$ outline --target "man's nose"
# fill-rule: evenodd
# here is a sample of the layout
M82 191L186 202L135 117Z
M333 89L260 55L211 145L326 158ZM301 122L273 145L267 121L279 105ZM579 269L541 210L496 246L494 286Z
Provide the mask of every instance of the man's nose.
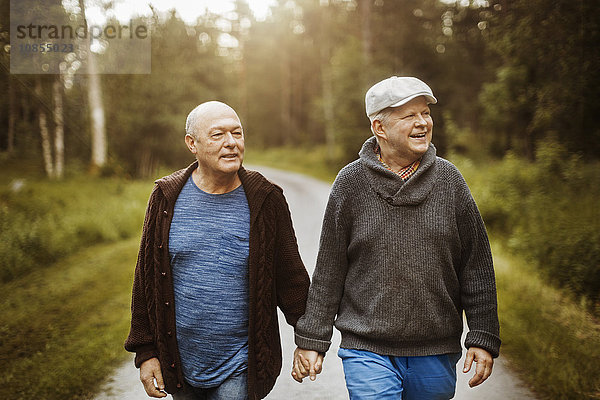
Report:
M225 135L225 145L229 147L232 147L236 145L236 142L233 136L232 132L226 132Z
M420 126L428 124L427 123L427 122L421 113L417 114L417 118L415 122L415 124Z

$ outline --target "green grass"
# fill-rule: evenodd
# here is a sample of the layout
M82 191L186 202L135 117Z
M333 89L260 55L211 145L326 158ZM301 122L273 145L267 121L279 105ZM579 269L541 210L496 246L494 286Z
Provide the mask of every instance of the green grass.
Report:
M526 382L544 399L560 400L575 399L600 399L600 376L597 372L600 364L600 324L577 302L564 291L551 287L539 276L537 271L518 257L509 255L496 244L493 250L496 269L502 344L501 353L509 359L511 364L521 375Z
M0 185L0 257L1 263L0 282L6 282L52 263L90 245L101 243L119 241L139 234L145 206L152 187L151 181L136 181L114 178L93 178L81 175L58 182L51 181L27 172L11 170L3 165L2 169L6 172Z
M0 319L0 371L0 384L11 399L42 399L49 400L88 399L117 364L128 357L122 346L129 328L131 286L139 239L133 238L119 243L96 245L52 265L33 272L28 275L0 285L2 295Z

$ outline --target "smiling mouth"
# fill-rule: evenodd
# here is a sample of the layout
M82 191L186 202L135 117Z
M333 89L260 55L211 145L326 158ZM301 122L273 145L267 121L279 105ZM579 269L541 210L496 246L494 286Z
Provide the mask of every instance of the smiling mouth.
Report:
M424 133L414 134L410 135L411 138L424 138L426 136L426 132L422 132Z
M222 158L229 159L234 159L238 157L238 156L237 152L236 154L228 154L221 156Z

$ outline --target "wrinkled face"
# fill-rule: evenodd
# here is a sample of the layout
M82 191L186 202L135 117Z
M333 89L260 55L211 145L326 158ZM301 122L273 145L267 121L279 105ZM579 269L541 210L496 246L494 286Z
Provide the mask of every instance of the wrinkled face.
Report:
M389 117L380 124L377 135L384 155L394 160L401 165L408 165L423 156L429 147L432 138L433 122L427 102L424 96L420 96L399 107L396 107Z
M186 143L191 152L195 154L201 168L212 173L232 174L237 172L242 165L244 153L244 135L240 120L234 111L227 107L215 107L215 109L209 110L197 124L194 130L194 136L186 135Z

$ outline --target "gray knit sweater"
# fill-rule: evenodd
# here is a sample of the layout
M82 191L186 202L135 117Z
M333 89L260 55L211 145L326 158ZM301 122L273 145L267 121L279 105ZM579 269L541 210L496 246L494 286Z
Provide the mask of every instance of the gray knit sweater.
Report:
M484 225L466 182L453 164L437 156L432 144L424 156L416 173L406 182L381 164L374 153L375 137L370 137L359 152L360 158L342 169L333 184L323 223L318 258L311 285L305 315L297 322L295 340L298 347L325 352L329 348L334 324L342 334L342 347L366 350L385 355L402 356L419 356L459 352L463 326L462 315L465 310L469 329L465 342L466 347L481 347L497 358L500 344L495 281L491 252Z

